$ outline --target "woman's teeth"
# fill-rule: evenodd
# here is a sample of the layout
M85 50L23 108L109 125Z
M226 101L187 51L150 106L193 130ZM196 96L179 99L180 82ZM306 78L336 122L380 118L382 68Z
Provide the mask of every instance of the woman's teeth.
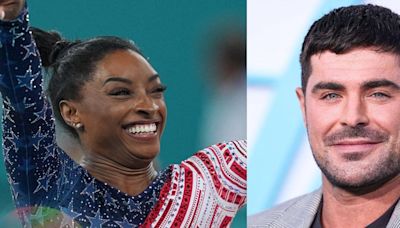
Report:
M153 133L157 130L155 122L150 124L136 124L132 126L127 129L129 133L137 134L138 133Z

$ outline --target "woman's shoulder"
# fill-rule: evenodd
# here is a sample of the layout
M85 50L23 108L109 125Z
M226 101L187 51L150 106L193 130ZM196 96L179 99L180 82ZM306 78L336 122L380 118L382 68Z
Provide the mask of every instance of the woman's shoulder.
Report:
M179 227L191 227L195 226L204 227L225 227L230 224L233 217L239 209L246 201L246 170L247 166L246 161L246 141L232 141L212 145L199 151L189 158L179 164L171 165L169 168L171 172L169 180L160 192L160 199L158 203L146 220L145 226L150 224L156 227L168 227L172 225ZM219 214L216 218L215 214Z
M206 187L210 187L215 191L222 192L220 191L233 192L236 194L246 194L247 178L246 174L247 168L247 142L244 140L239 140L235 141L232 141L214 144L199 151L192 156L181 163L180 167L186 171L191 173L196 177L203 180Z
M235 141L223 142L212 145L205 148L199 151L181 163L181 165L191 166L195 166L202 170L204 169L211 172L218 170L229 172L233 172L245 179L246 172L247 166L247 144L246 140L237 140ZM199 172L201 170L194 170L195 172Z

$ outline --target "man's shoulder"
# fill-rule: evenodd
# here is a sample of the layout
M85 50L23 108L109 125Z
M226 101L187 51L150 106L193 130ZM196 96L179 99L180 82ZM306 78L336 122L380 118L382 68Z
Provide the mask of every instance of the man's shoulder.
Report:
M313 192L305 195L303 195L295 198L280 204L270 209L252 216L249 216L248 221L248 227L309 227L309 226L313 220L318 208L321 198L321 190L317 190Z

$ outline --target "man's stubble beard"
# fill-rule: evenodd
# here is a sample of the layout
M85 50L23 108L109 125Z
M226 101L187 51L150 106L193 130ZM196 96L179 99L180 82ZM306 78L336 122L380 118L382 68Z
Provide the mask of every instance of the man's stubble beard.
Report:
M331 160L328 153L333 153L326 150L321 153L317 153L311 144L311 139L309 137L312 154L317 164L328 181L334 186L355 194L363 194L374 191L379 188L387 182L400 174L400 145L397 143L392 143L389 148L384 148L385 152L374 151L371 153L381 153L379 157L365 169L361 170L353 174L349 173L355 170L345 170L349 167L340 167ZM324 146L330 140L340 140L341 136L343 138L361 137L379 138L388 140L389 136L384 136L384 134L374 130L366 130L363 128L344 131L343 132L334 134L334 137L325 137L329 139L324 141ZM349 162L356 162L364 157L362 154L353 153L352 155L345 158ZM307 124L307 132L309 136L309 128ZM355 174L359 177L354 178Z
M363 194L377 190L387 182L394 178L400 174L400 158L394 152L390 152L388 156L384 157L380 157L375 163L370 165L367 169L364 169L362 173L348 174L349 170L345 170L341 167L335 166L331 161L316 154L312 148L313 152L313 156L318 166L328 181L334 186L355 194ZM349 181L349 176L359 175L360 176Z

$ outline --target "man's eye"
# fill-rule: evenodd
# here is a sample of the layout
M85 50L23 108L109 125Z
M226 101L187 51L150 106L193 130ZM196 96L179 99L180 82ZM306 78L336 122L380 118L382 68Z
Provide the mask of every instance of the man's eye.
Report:
M369 96L379 99L383 99L390 98L391 96L387 94L380 92L376 92L372 94Z
M320 98L323 100L334 100L340 98L340 95L335 93L329 93L324 95Z

